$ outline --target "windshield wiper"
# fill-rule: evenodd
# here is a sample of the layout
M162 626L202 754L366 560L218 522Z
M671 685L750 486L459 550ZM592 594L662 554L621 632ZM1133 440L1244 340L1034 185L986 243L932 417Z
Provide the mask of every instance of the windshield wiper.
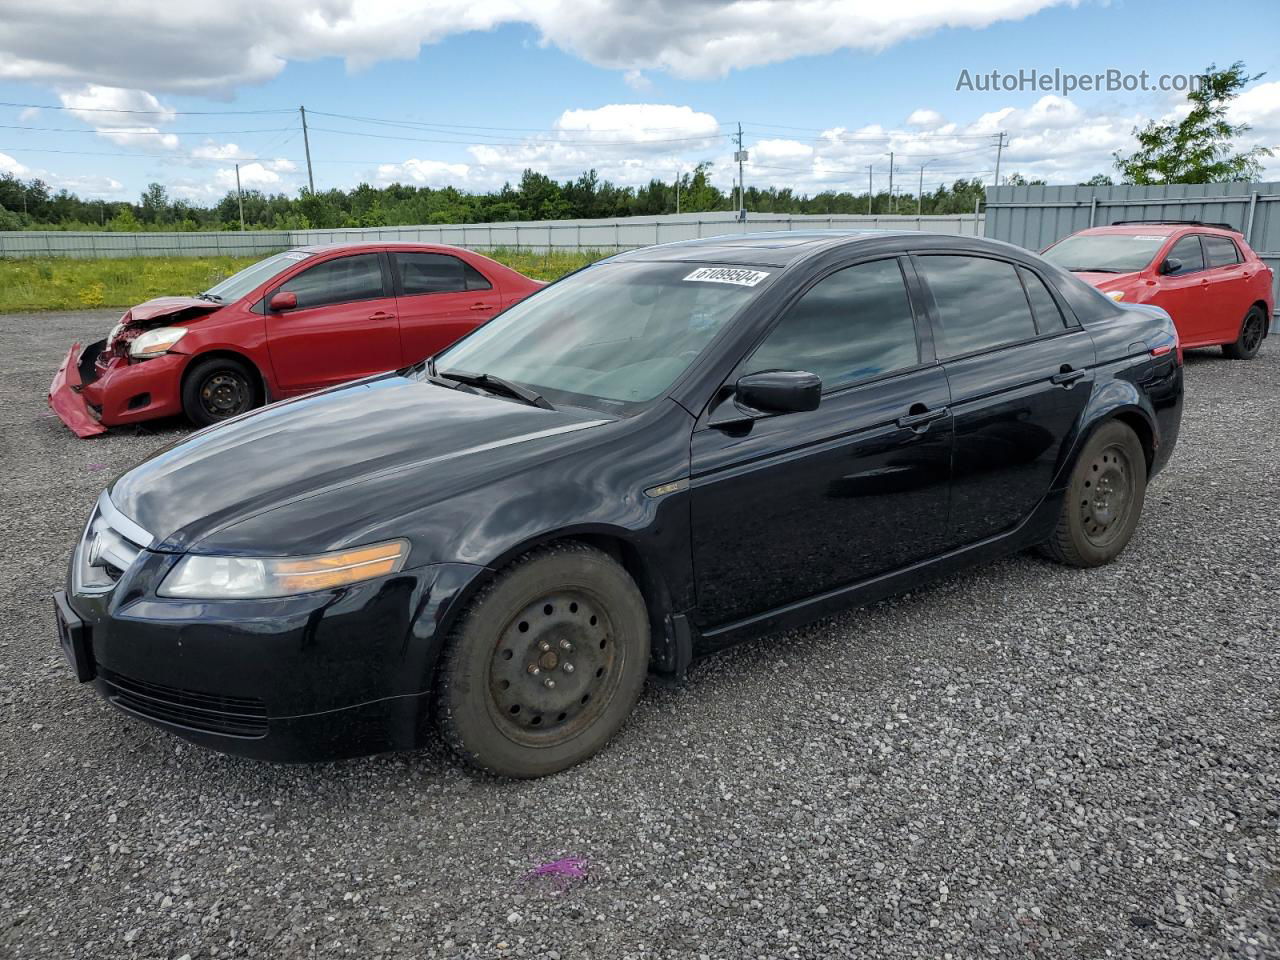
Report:
M485 373L475 374L458 371L440 371L439 376L468 385L480 387L494 393L502 394L542 409L554 410L553 405L538 393L524 386L494 375Z
M221 296L205 292L194 295L196 299L206 300L212 302L220 303L224 300Z

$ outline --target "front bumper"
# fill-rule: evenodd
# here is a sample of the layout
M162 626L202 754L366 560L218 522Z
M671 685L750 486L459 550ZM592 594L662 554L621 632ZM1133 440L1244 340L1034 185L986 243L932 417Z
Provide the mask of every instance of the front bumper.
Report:
M53 378L49 391L49 404L62 421L79 437L88 438L105 432L106 428L181 414L181 378L189 356L173 352L135 364L116 356L104 362L98 359L105 342L100 341L82 349L79 343L74 344Z
M484 568L467 564L433 564L346 588L281 599L254 601L183 601L158 598L154 591L178 556L145 551L108 594L68 593L64 601L81 630L90 679L111 705L189 740L220 751L265 760L314 762L417 747L425 733L433 672L452 603Z

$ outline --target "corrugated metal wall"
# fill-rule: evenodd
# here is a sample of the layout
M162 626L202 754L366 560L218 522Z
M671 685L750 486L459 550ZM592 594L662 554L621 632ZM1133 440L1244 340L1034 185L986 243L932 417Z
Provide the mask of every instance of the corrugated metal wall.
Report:
M1258 183L1179 184L1160 186L1055 186L999 187L987 189L986 236L1040 251L1058 239L1085 228L1110 224L1119 220L1171 219L1226 223L1243 232L1249 244L1280 278L1280 182Z
M532 250L617 250L734 232L804 229L916 229L939 233L981 235L981 218L972 214L933 216L804 216L751 214L746 222L738 222L732 212L615 219L517 222L459 225L429 225L326 230L172 233L128 233L40 231L0 232L0 258L63 257L79 258L157 256L262 255L295 246L326 243L389 240L441 243L478 249L517 248Z

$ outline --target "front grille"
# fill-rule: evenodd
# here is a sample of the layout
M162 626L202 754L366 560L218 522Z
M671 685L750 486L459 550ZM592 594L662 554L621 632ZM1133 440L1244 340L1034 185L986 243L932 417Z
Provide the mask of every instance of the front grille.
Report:
M142 551L152 543L151 535L117 510L104 492L100 497L76 551L74 567L77 592L98 593L109 591L132 565Z
M144 718L196 731L243 738L259 738L266 735L268 726L265 704L259 699L224 696L174 688L122 676L103 669L101 676L116 690L108 698L114 705Z

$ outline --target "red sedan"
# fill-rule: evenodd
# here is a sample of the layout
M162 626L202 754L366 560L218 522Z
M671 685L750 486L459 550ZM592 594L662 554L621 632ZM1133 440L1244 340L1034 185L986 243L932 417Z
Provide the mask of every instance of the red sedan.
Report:
M199 426L211 425L265 403L411 364L438 352L503 309L545 286L484 256L450 246L377 243L303 247L275 255L249 267L195 297L156 298L128 310L106 338L83 349L75 343L51 383L48 402L65 424L81 437L97 435L109 427L182 414Z
M1225 224L1209 224L1193 221L1142 221L1086 229L1061 240L1044 251L1044 258L1074 273L1117 301L1155 305L1167 311L1174 320L1183 348L1221 345L1226 355L1240 360L1254 357L1269 332L1274 305L1273 275L1239 233Z

